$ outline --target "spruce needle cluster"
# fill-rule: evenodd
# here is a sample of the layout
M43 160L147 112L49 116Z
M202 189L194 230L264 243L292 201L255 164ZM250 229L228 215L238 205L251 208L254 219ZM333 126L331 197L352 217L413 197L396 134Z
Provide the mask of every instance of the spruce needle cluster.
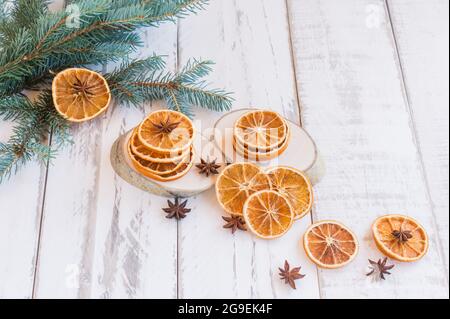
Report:
M208 0L67 0L64 9L57 12L49 11L47 0L0 0L0 120L12 121L15 125L9 140L0 144L0 182L9 177L30 160L38 160L46 163L55 156L58 149L70 141L69 124L56 111L53 105L50 84L55 74L69 67L91 67L104 65L110 61L120 64L113 72L104 75L110 86L116 104L136 106L149 101L164 100L169 108L192 116L192 106L198 106L217 111L230 110L232 101L230 94L220 89L208 89L207 84L203 79L212 71L212 62L193 59L176 73L166 72L163 57L154 55L142 60L133 60L128 57L143 45L138 29L145 27L158 27L161 23L174 21L206 7Z

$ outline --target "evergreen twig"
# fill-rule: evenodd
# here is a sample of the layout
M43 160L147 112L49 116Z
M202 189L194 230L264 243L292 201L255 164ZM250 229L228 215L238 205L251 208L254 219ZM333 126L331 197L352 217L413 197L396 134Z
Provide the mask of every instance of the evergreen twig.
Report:
M200 80L211 72L212 61L199 61L195 60L189 61L183 69L177 73L167 73L163 71L164 65L159 57L154 56L146 60L136 61L122 64L119 68L110 74L105 75L110 86L113 94L119 102L126 104L138 105L144 102L156 100L165 100L169 108L191 115L191 106L195 105L218 111L230 110L232 99L229 93L216 89L207 89L205 82Z
M25 19L23 11L27 12L29 6L46 8L46 0L16 0L9 20L0 26L0 33L3 40L3 48L0 57L0 96L10 93L17 93L24 89L32 79L48 76L49 72L63 69L74 65L93 64L101 64L111 61L117 61L132 52L141 45L140 37L135 33L138 28L150 26L158 26L161 22L170 21L202 8L208 0L170 0L148 1L142 0L116 1L112 3L108 0L80 0L70 2L76 5L79 11L78 28L71 25L70 14L66 11L51 13L44 9L34 9L29 20Z
M70 137L67 132L68 126L67 122L58 114L53 106L51 92L49 91L43 91L36 100L32 102L25 96L18 96L14 99L9 100L17 107L22 106L25 111L19 113L15 118L17 123L10 138L7 143L0 143L0 182L9 177L15 172L29 161L35 159L46 162L52 158L56 153L57 149L66 142L70 141ZM55 144L52 148L45 144L45 138L51 130L57 137ZM11 114L3 113L3 118L11 118Z
M70 11L49 12L47 8L48 0L0 0L0 120L13 121L16 125L8 141L0 144L0 182L7 178L31 160L49 161L60 147L70 140L67 122L56 112L48 86L56 72L69 67L92 65L102 65L111 61L124 61L117 69L106 76L116 100L123 104L138 105L144 102L162 99L166 101L168 107L192 115L191 107L196 105L213 110L221 111L230 109L232 100L230 95L222 90L207 88L203 78L210 73L212 62L192 60L180 71L176 73L165 72L165 62L159 55L140 60L127 61L128 55L142 45L141 39L137 30L142 27L156 26L166 21L174 21L204 8L209 0L67 0L65 5L75 5L79 13L78 26L74 27ZM26 88L41 91L37 99L33 101L23 93ZM52 132L52 144L50 148L45 139Z

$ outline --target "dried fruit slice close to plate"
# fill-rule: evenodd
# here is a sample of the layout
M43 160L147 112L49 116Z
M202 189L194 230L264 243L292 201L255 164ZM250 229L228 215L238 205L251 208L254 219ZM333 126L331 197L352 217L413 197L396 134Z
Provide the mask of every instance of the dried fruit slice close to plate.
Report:
M58 73L55 77L52 84L52 95L55 108L66 120L74 122L82 122L94 118L106 110L110 104L111 98L110 89L106 80L99 74L91 70L76 68L70 68Z
M162 163L156 162L152 162L142 158L137 154L133 150L131 146L131 141L130 139L128 147L129 156L135 166L140 170L145 172L145 174L157 175L158 176L170 174L176 171L185 163L189 163L192 158L192 153L188 153L183 159L177 162ZM145 169L140 169L142 165ZM138 163L141 165L136 165Z
M234 136L241 145L248 148L253 151L270 151L279 148L282 143L286 140L286 124L284 119L280 115L275 112L264 110L259 110L246 113L237 120L234 126Z
M267 161L277 157L281 155L287 148L289 144L290 140L290 132L289 127L290 126L286 125L286 137L284 141L276 148L269 150L254 151L242 145L236 137L233 138L233 147L236 152L240 155L246 159L254 161Z
M393 259L404 262L412 262L420 259L427 253L429 242L427 234L425 230L417 221L410 217L396 214L394 215L388 215L380 217L375 221L372 227L372 230L375 242L380 251L387 256Z
M192 121L185 115L179 112L168 110L161 110L152 113L142 122L138 128L138 136L140 141L148 148L157 152L165 154L175 154L186 151L193 144L194 134L194 127Z
M244 218L249 229L256 235L265 239L273 239L281 236L287 232L293 223L294 217L293 209L287 198L272 190L265 190L254 193L250 196L245 203L243 210Z
M289 200L294 210L295 219L300 219L308 213L310 212L313 202L313 190L312 185L308 177L303 173L296 169L290 167L280 166L279 167L271 168L266 172L269 176L273 190L278 192Z
M137 132L137 128L133 132L129 142L132 152L136 154L139 157L150 162L161 163L169 163L178 162L184 159L190 150L188 150L183 153L178 152L174 154L166 153L160 153L155 151L148 148L143 144L141 142L138 137Z
M155 163L147 161L139 157L131 151L129 146L129 155L134 167L136 168L136 170L146 177L162 182L174 181L184 176L188 173L192 166L194 162L194 150L192 149L188 159L180 162L174 167L172 166L168 169L164 169L171 164L162 163L156 164L161 166L155 167Z
M352 231L342 224L336 221L321 221L310 226L306 232L303 239L303 243L306 254L312 261L320 267L332 269L344 266L353 260L357 254L359 246L356 237Z
M218 201L225 211L233 215L242 216L244 204L250 195L261 190L270 189L270 181L268 176L257 166L251 163L235 163L226 167L219 175L216 182L216 194Z

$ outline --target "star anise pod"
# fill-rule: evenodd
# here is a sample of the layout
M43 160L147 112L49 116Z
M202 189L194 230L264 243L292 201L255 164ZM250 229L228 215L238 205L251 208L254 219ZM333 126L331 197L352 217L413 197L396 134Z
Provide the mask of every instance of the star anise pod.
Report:
M280 273L279 273L281 281L282 280L284 280L285 284L289 284L293 289L296 289L295 280L301 279L305 277L307 275L304 275L300 274L301 267L297 267L290 270L290 266L287 260L286 259L284 266L284 270L283 268L279 268Z
M411 231L405 230L399 229L401 230L394 230L392 233L393 236L401 242L403 243L406 242L414 236L411 233Z
M196 166L199 170L199 174L203 174L207 176L205 177L209 177L211 175L215 175L219 174L218 169L222 166L218 164L216 164L217 159L210 161L208 157L207 161L202 158L201 159L201 163L197 164Z
M232 234L234 234L235 233L237 229L244 231L248 230L246 228L245 222L242 217L236 216L232 216L228 217L226 216L222 216L223 220L227 222L223 227L223 228L227 229L231 229Z
M387 266L386 264L388 259L385 256L384 260L380 259L376 262L372 260L369 259L369 260L371 271L365 275L368 276L372 275L375 273L383 280L385 280L385 275L390 275L391 273L387 270L391 270L396 265L391 265Z
M163 208L163 211L168 214L165 218L175 218L178 220L185 218L187 213L188 213L192 210L186 207L188 200L183 201L185 202L180 203L178 198L175 198L175 200L173 204L170 200L167 201L169 207L167 208Z
M171 123L170 121L170 117L168 117L165 122L161 121L160 121L159 125L158 123L152 123L154 127L158 130L159 133L163 133L168 134L172 132L173 130L177 128L180 123L179 121Z

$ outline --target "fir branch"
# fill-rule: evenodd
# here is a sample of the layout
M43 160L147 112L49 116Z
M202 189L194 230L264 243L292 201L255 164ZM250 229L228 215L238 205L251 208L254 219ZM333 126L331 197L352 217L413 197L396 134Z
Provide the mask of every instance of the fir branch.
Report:
M16 172L29 161L32 159L32 155L25 152L19 156L18 150L14 146L14 145L9 143L5 144L0 142L0 183L9 178L12 174Z
M190 13L196 13L196 12L204 9L209 2L209 0L178 0L164 1L146 0L141 1L147 8L151 9L151 13L156 23L167 21L176 21L176 18L183 18Z
M231 108L233 100L230 93L225 91L221 89L207 89L205 81L200 83L191 85L181 84L178 86L178 90L183 98L186 104L190 105L194 105L200 106L204 108L218 112L229 111Z
M163 72L160 67L155 67L154 63L155 56L147 60L137 61L123 65L110 74L106 74L106 78L111 88L112 93L119 102L134 105L138 105L144 102L159 100L165 100L170 108L192 116L191 106L199 106L216 111L223 111L231 109L232 98L230 94L222 90L212 89L207 89L205 82L200 80L211 72L212 61L199 61L195 60L189 61L181 71L175 74ZM138 64L140 68L135 68Z
M26 87L32 78L41 77L53 69L60 69L75 65L84 64L85 56L78 51L82 49L86 50L85 54L100 55L104 63L122 58L133 51L141 44L135 32L139 27L156 26L165 21L172 21L177 17L182 17L188 13L202 8L208 2L204 0L179 0L143 2L139 1L131 1L126 5L120 1L124 6L111 6L111 2L104 0L91 1L85 0L71 2L77 5L80 12L80 28L74 29L67 25L68 12L48 13L43 10L36 10L36 16L29 28L21 27L14 29L13 36L6 31L8 41L4 41L5 47L0 58L0 95L11 94L19 92ZM100 45L115 43L118 45L128 43L126 51L117 48L110 51L108 56L103 55L96 49ZM19 0L32 3L44 2L43 0ZM95 64L101 61L95 60L91 62ZM17 14L19 21L22 14ZM121 49L126 48L120 45Z
M0 143L0 183L11 177L11 175L16 173L29 162L33 160L36 160L45 164L52 159L53 159L56 153L48 146L43 144L30 141L25 141L21 144L16 144L12 142L4 143Z
M47 7L49 2L50 1L44 0L16 0L12 2L13 6L10 13L11 17L11 21L13 22L15 27L19 29L22 28L30 28L34 26L38 19L45 15L48 11Z
M17 94L0 99L0 118L3 120L15 121L19 119L22 119L27 116L32 116L34 111L35 111L33 103L25 96L21 94Z
M28 110L23 112L16 119L17 125L14 127L12 135L7 143L0 143L0 182L8 178L25 164L34 159L39 161L46 162L52 158L56 153L57 149L69 141L68 128L67 122L58 114L53 106L52 101L51 92L45 90L33 103L25 96L18 97L14 102L16 107ZM56 142L52 148L42 142L51 131L55 137ZM3 115L8 117L8 114Z
M0 0L0 22L4 21L8 16L9 14L9 5L10 1L8 0Z
M16 125L10 138L6 143L0 143L0 182L15 172L30 160L37 160L48 162L59 148L69 141L68 124L57 112L53 105L51 93L47 88L55 73L69 67L104 64L111 61L122 61L143 44L137 30L142 27L157 26L166 21L172 21L203 9L208 0L70 0L65 2L74 5L79 12L79 24L76 28L71 25L70 11L49 12L47 8L47 0L0 0L0 119L14 121ZM164 72L165 64L161 57L154 56L147 59L123 62L119 68L106 76L116 100L125 104L138 105L146 101L165 100L169 108L192 115L191 107L196 105L215 110L230 110L232 100L229 94L221 90L207 89L206 84L202 79L210 73L212 62L192 60L178 73ZM24 89L43 90L37 99L32 101L22 93ZM51 134L52 149L43 141Z

